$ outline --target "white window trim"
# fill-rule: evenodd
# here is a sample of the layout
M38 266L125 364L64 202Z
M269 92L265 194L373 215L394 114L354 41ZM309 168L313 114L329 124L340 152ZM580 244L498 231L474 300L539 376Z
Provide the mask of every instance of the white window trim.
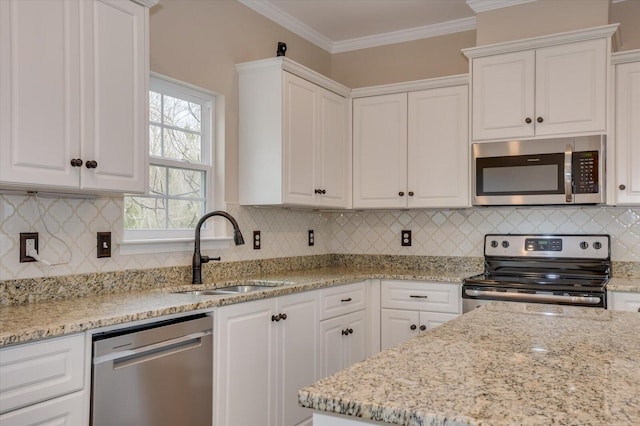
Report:
M225 154L224 144L225 138L225 99L223 95L151 71L150 90L162 89L162 93L188 99L194 99L200 102L203 98L198 93L207 93L214 99L210 111L213 130L208 129L212 142L211 150L207 147L203 149L203 156L210 158L210 171L206 189L207 205L207 211L220 210L226 209L224 200ZM182 252L193 251L195 230L148 230L123 230L123 240L118 242L120 255L147 254L170 252ZM226 225L223 221L209 220L206 227L201 230L201 246L202 250L215 249L224 249L230 247L233 238L226 235ZM153 160L159 164L169 160L161 159ZM173 84L166 85L162 82L168 82L182 87L176 88ZM149 128L147 111L147 128Z

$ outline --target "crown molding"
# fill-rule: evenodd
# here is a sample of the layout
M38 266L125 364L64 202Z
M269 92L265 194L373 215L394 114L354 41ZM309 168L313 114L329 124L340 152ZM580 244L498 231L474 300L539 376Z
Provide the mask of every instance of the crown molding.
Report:
M237 0L242 4L276 23L319 47L331 53L333 45L332 41L315 30L268 2L263 0Z
M237 0L242 4L328 52L332 54L397 43L417 40L442 35L476 29L476 18L472 17L403 30L334 42L300 21L265 0ZM155 0L140 0L144 1L157 1Z
M470 17L461 19L440 23L391 32L334 42L330 53L338 53L397 43L412 41L437 36L466 31L472 30L476 29L476 17Z
M635 50L625 51L613 53L611 55L611 64L614 65L625 63L634 62L640 62L640 49Z
M611 37L619 27L618 23L598 27L536 37L477 47L462 49L462 53L469 59L491 55L538 48L588 40L600 38Z
M266 70L283 70L288 72L344 97L349 97L351 94L351 89L319 73L288 58L280 56L237 64L235 66L236 70L243 73L256 72L260 72Z
M463 85L469 84L469 74L461 74L457 75L435 78L397 83L383 85L358 88L351 90L351 99L374 96L407 92Z
M148 8L150 8L156 5L160 0L132 0L132 1Z
M501 8L513 6L526 3L532 2L538 0L466 0L467 5L476 13L484 12Z

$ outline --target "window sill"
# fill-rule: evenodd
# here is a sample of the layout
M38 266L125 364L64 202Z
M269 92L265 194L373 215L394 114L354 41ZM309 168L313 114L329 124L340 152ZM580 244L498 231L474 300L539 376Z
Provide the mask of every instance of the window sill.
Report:
M159 238L157 239L144 239L128 240L119 242L119 255L125 255L148 254L172 252L193 252L194 248L194 238ZM232 237L203 237L201 240L201 250L220 249L225 249L231 246L233 239Z

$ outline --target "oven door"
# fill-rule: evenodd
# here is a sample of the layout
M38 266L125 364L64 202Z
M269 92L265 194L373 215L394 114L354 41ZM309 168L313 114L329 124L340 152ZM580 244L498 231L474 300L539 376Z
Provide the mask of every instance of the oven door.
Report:
M536 303L555 304L606 308L606 292L589 292L557 290L553 291L545 291L524 289L469 285L464 284L462 288L463 308L463 313L467 312L492 301L500 301L524 303Z

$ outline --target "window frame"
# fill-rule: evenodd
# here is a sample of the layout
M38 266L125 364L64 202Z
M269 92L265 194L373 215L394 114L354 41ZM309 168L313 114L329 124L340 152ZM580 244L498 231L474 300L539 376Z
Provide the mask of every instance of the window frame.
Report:
M224 209L224 96L176 79L152 72L150 76L148 89L146 93L148 98L151 91L202 105L201 132L202 136L201 163L194 163L151 155L149 137L150 130L149 107L145 115L146 135L146 191L143 196L149 196L149 169L154 165L206 172L204 196L205 212ZM192 251L195 229L160 229L148 230L124 229L124 213L123 216L123 236L120 246L120 254L158 253L172 251ZM202 248L225 248L230 245L231 237L225 236L226 228L221 221L208 221L203 227L201 234ZM141 195L128 194L124 196L136 197ZM175 128L181 132L185 129Z

